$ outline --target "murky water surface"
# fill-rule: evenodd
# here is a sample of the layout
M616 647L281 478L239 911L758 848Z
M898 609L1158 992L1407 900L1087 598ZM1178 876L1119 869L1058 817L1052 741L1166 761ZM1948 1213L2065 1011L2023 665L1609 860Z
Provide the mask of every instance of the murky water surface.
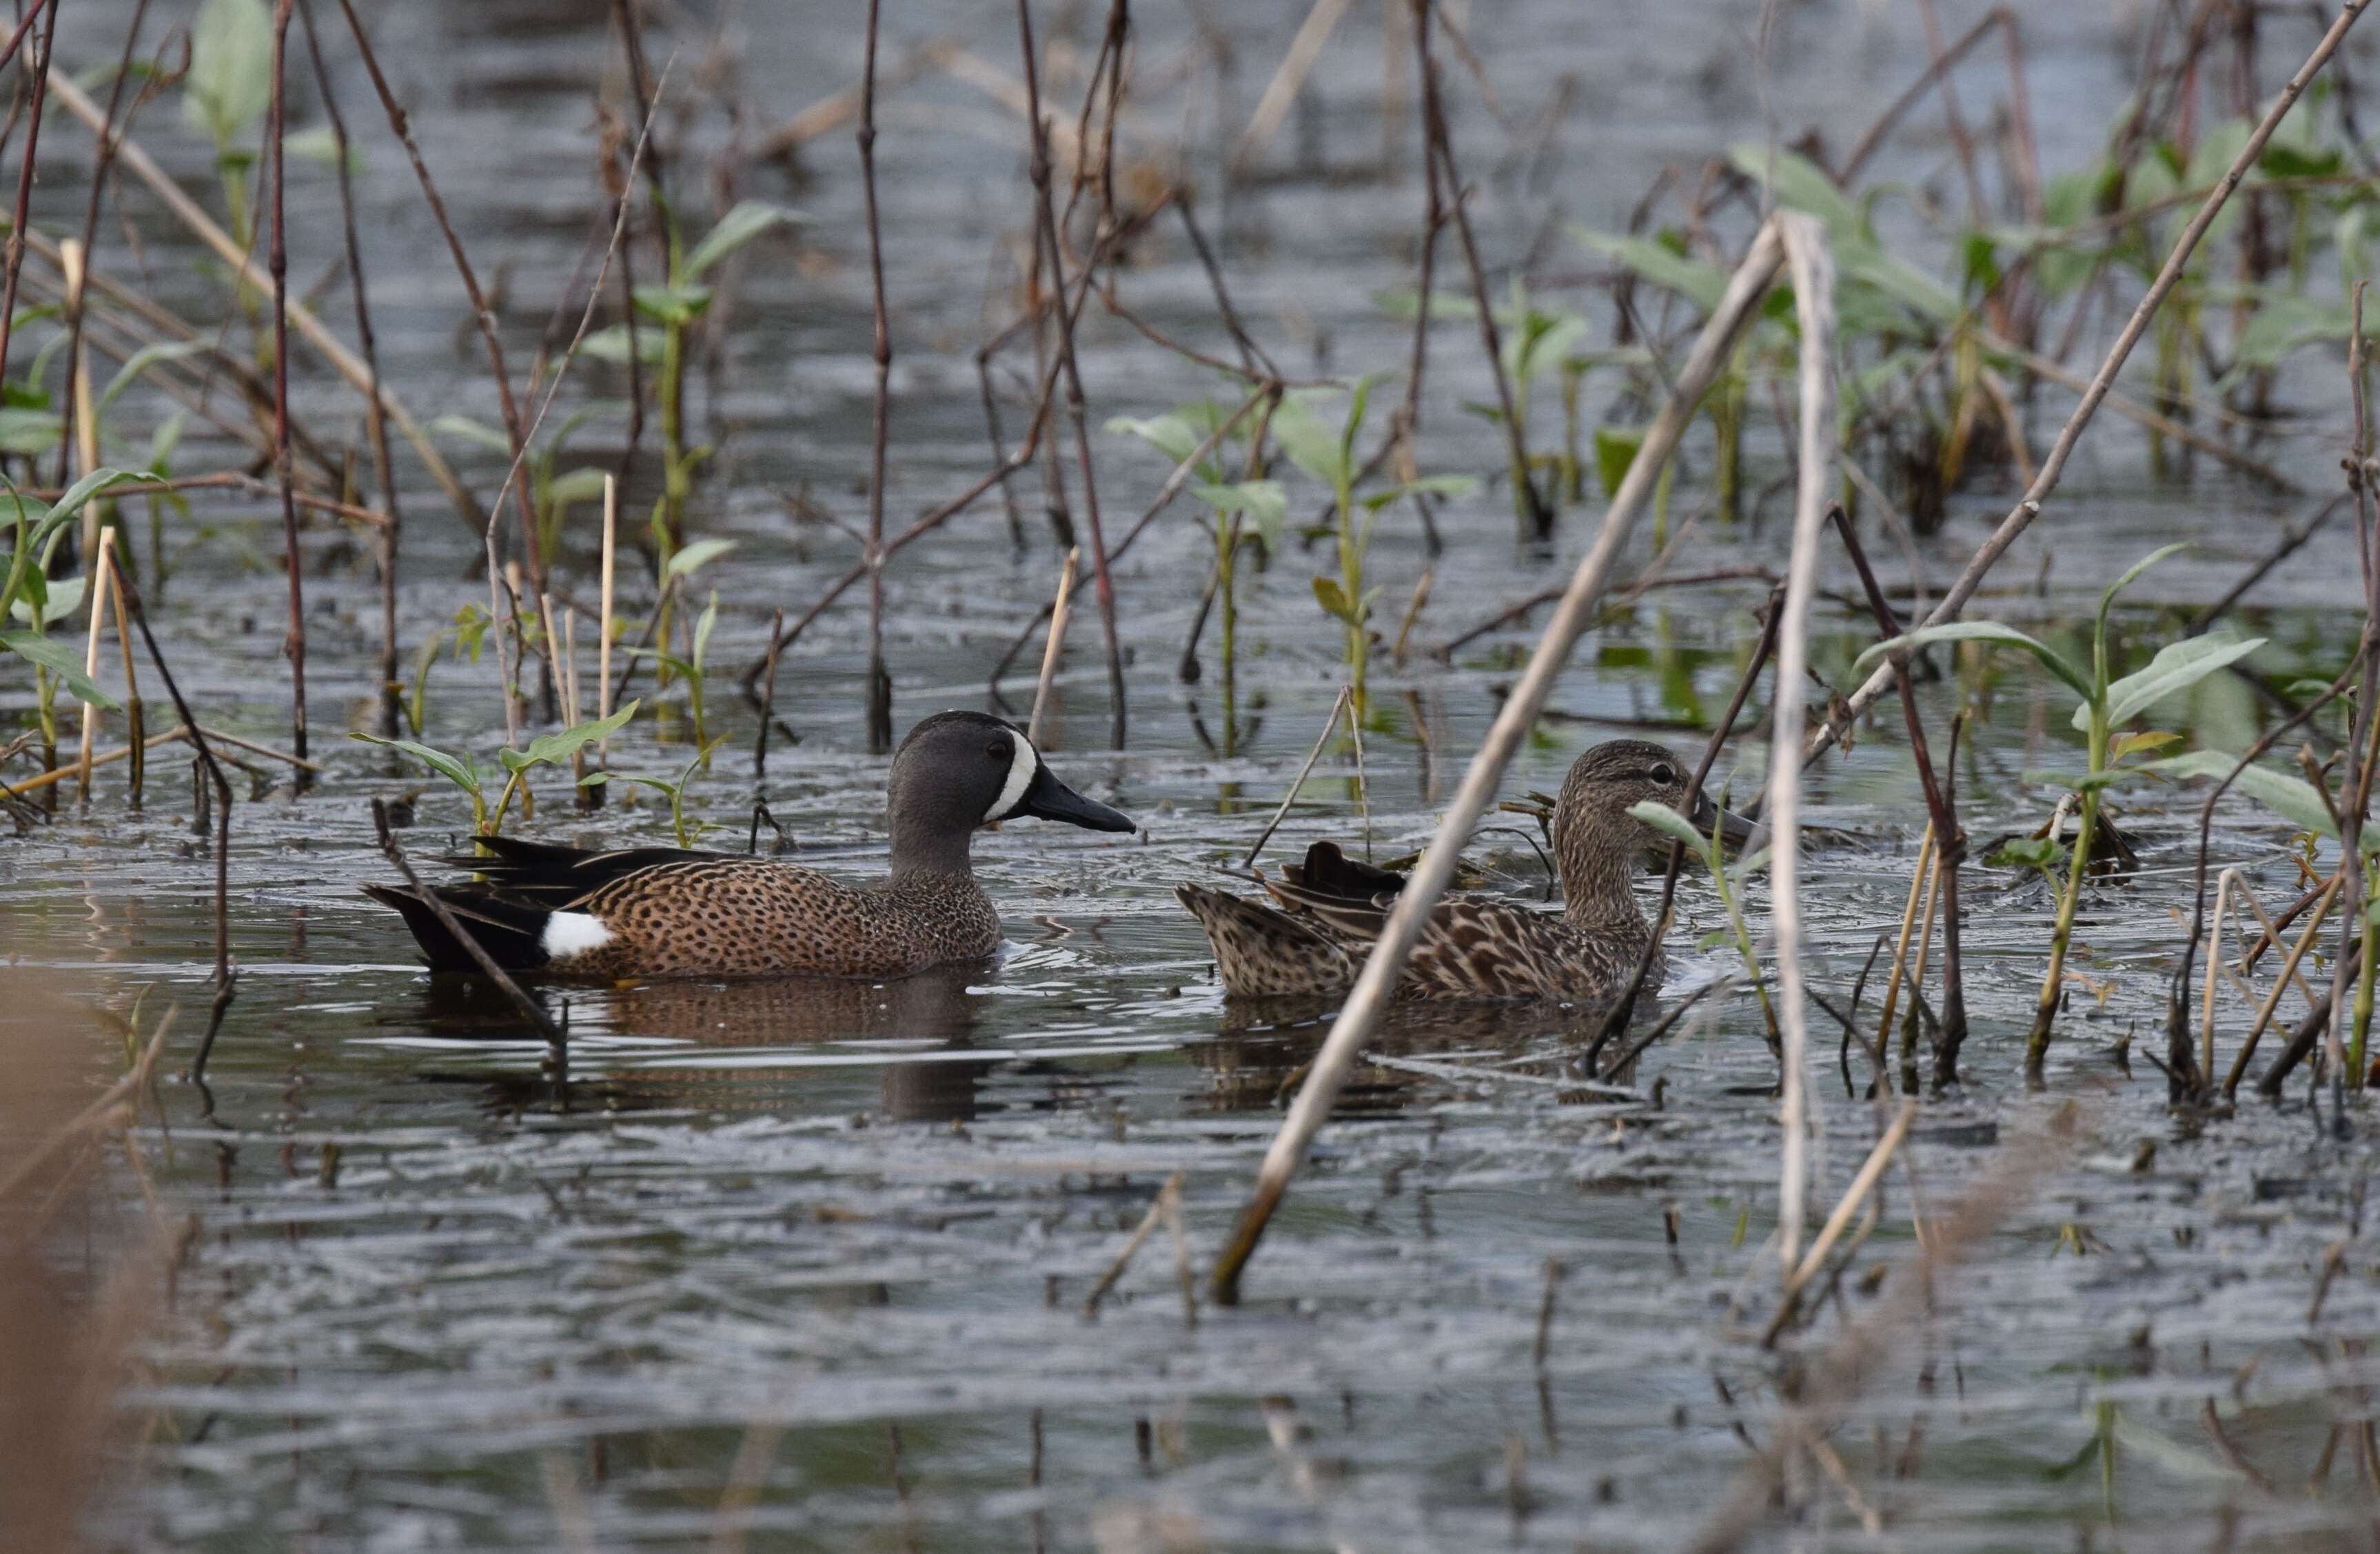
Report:
M1225 1231L1321 1024L1227 1004L1171 887L1220 877L1260 834L1337 693L1337 632L1317 613L1293 552L1248 590L1237 725L1227 737L1209 642L1204 684L1175 673L1211 552L1185 514L1150 529L1118 576L1132 692L1129 747L1105 750L1094 618L1057 687L1052 763L1075 785L1142 819L1132 839L1018 822L977 847L1007 943L997 965L883 986L651 987L570 995L571 1080L559 1094L499 1007L432 981L358 884L385 878L365 803L417 792L416 853L468 828L468 809L404 764L334 735L370 723L375 588L368 565L328 529L311 535L316 744L330 770L310 795L273 772L234 819L233 946L241 983L214 1059L210 1094L166 1090L171 1127L151 1133L171 1210L199 1217L171 1317L126 1406L154 1416L135 1489L110 1510L125 1542L152 1548L732 1548L988 1549L1677 1548L1715 1513L1778 1432L1781 1381L1858 1324L1890 1339L1826 1434L1799 1548L2368 1547L2373 1262L2357 1234L2365 1152L2328 1141L2301 1099L2179 1124L2141 1052L2155 1048L2195 800L2149 792L2126 813L2143 868L2087 902L2076 968L2105 994L2076 998L2039 1096L2018 1077L2052 904L2011 868L1970 874L1966 1084L1926 1099L1864 1247L1809 1329L1771 1351L1778 1123L1757 1014L1747 1000L1698 1010L1633 1081L1658 1102L1579 1089L1562 1016L1408 1017L1383 1037L1250 1273L1245 1306L1188 1310L1162 1229L1092 1318L1082 1305L1160 1185L1182 1177L1189 1256L1202 1269ZM807 182L743 167L742 193L796 200L816 218L798 242L754 249L702 413L724 441L704 529L741 548L706 577L721 593L713 662L738 664L850 562L843 534L789 517L782 492L859 521L869 379L858 191L843 136L808 152ZM1560 223L1614 224L1664 161L1761 133L1754 6L1687 14L1657 30L1628 6L1530 4L1473 11L1473 37L1518 139L1464 99L1459 129L1492 254L1514 256ZM587 113L604 36L563 7L393 7L377 21L426 150L525 355L594 217ZM969 354L1024 212L1015 120L969 88L925 82L894 96L882 142L889 284L897 307L894 517L922 509L982 467L986 455ZM130 815L119 779L5 849L0 935L23 963L115 1007L207 1002L212 865L192 838L183 766L162 757ZM2203 470L2190 485L2144 476L2143 450L2107 419L1978 611L2070 631L2121 565L2176 537L2202 541L2133 590L2123 633L2145 657L2308 507ZM1242 189L1211 217L1238 301L1292 370L1378 368L1402 360L1403 327L1371 295L1411 283L1412 178ZM863 876L881 867L882 760L860 753L864 609L854 601L820 619L781 666L783 722L797 737L755 778L754 722L730 685L710 711L728 737L691 808L740 849L760 796L808 862ZM1692 747L1755 641L1757 580L1649 597L1589 637L1506 789L1549 791L1586 745L1622 731ZM904 555L891 572L889 638L900 724L972 705L1057 570L1027 481L1027 549L1014 550L993 502ZM208 719L278 744L287 734L269 506L203 497L158 604L169 650ZM1810 971L1840 1002L1879 934L1899 924L1923 812L1898 722L1817 770ZM1491 636L1448 663L1417 653L1375 670L1378 723L1365 746L1376 856L1411 853L1430 833L1526 638ZM391 379L423 411L496 413L435 235L398 156L375 135L360 186ZM1979 838L2040 824L2052 792L2037 774L2080 768L2066 706L2012 662L1972 663L1925 690L1937 724L1963 698L1983 710L1960 760L1961 797ZM1923 60L1912 16L1792 10L1766 88L1779 122L1847 140ZM1400 601L1427 564L1435 587L1415 641L1440 640L1566 574L1592 515L1568 516L1554 555L1515 555L1500 492L1445 515L1448 548L1433 564L1402 521L1373 566ZM2240 624L2271 637L2255 668L2272 685L2336 674L2359 624L2345 525L2321 535L2256 590ZM705 90L742 93L772 119L856 79L854 16L743 8ZM1275 158L1335 165L1377 155L1378 21L1347 30ZM2036 103L2112 102L2134 44L2103 7L2028 11ZM404 625L412 642L485 589L466 577L472 540L416 474L407 490ZM1210 386L1120 325L1094 319L1083 346L1095 413L1147 413ZM1874 1142L1866 1062L1815 1061L1822 1214ZM1474 345L1442 331L1425 450L1435 467L1499 462L1494 435L1454 407L1487 396ZM1922 1298L1888 1275L1979 1181L2021 1177L2015 1208ZM179 236L143 196L125 201L143 248L103 233L102 264L156 277L197 319L222 310ZM1125 276L1154 320L1218 345L1204 282L1172 230ZM486 757L499 741L490 671L443 661L430 678L428 738ZM2334 479L2341 395L2312 367L2282 385L2311 414L2268 453L2313 485ZM2296 890L2286 828L2242 806L2223 812L2213 846L2277 904ZM1270 846L1362 836L1353 762L1329 752ZM651 803L579 816L546 783L529 834L621 844L669 833ZM2273 715L2246 680L2207 681L2169 724L2231 749ZM1222 90L1244 115L1295 19L1261 5L1207 7L1239 43L1242 73ZM1501 815L1475 849L1492 890L1548 892L1525 818ZM293 178L294 276L336 252L334 193L318 170ZM1694 567L1782 565L1782 511L1694 540ZM1722 925L1706 883L1686 886L1670 994L1728 967L1701 937ZM681 693L614 744L622 770L664 772L690 737ZM1973 488L1922 550L1933 587L1947 578L2009 494ZM1146 449L1100 444L1109 530L1139 512L1163 467ZM886 7L906 42L946 24L987 59L1014 55L989 17ZM1816 667L1847 686L1866 631L1840 603L1822 603ZM68 6L62 55L109 58L122 6ZM2097 108L2044 114L2053 167L2083 155L2101 133ZM203 152L163 105L139 130L194 186ZM1946 145L1923 125L1893 153L1912 180L1944 175ZM1188 56L1188 23L1142 15L1144 63ZM561 586L591 598L591 519L583 508ZM1560 76L1580 101L1538 153L1528 149ZM353 431L350 401L323 391L323 431ZM343 101L364 136L360 75L342 68ZM232 455L192 428L188 468ZM2036 1141L2071 1102L2064 1152Z

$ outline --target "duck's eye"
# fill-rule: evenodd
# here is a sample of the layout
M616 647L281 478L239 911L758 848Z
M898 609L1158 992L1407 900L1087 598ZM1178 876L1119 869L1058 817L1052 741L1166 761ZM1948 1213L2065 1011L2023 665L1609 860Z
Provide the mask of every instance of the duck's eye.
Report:
M1651 780L1658 785L1669 785L1678 782L1677 773L1670 766L1664 764L1654 768L1650 773Z
M993 740L987 745L987 753L993 760L1004 763L1011 759L1012 749L1008 740Z

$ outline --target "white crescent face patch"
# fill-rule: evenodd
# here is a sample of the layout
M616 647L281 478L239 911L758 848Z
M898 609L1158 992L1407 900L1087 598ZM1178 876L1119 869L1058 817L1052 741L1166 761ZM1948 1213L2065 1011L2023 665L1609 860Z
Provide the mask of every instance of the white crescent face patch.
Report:
M1038 752L1023 733L1012 733L1013 751L1011 768L999 795L984 816L982 823L988 824L1007 818L1021 801L1038 771L1040 761Z

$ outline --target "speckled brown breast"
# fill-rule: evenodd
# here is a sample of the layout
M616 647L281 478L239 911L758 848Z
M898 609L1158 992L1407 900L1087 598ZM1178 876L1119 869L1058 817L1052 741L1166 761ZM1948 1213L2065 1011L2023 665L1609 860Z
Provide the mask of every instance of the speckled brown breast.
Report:
M990 901L969 875L929 875L869 886L848 885L808 868L759 860L710 859L646 868L592 892L572 909L596 917L613 936L597 950L554 961L549 969L561 975L608 977L689 976L760 977L783 975L900 976L940 963L990 955L1001 942L998 917Z

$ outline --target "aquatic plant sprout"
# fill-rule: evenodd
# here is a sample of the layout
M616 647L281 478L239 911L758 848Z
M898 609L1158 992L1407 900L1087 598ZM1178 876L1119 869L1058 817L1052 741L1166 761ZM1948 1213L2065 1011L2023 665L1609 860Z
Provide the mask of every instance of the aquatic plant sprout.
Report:
M498 766L507 776L497 799L492 807L484 786L495 772L480 769L469 753L453 754L414 740L390 738L364 732L350 732L349 738L395 749L421 763L460 791L472 805L475 832L481 835L498 835L515 795L522 789L528 772L539 765L565 766L582 747L616 733L632 719L640 703L633 699L610 715L536 736L524 750L502 749L497 752Z
M1755 944L1741 905L1742 886L1768 864L1769 849L1763 847L1730 866L1727 860L1722 841L1723 817L1715 817L1711 832L1705 834L1684 816L1660 802L1647 799L1631 806L1628 814L1686 846L1707 868L1729 924L1727 931L1762 1010L1772 1050L1780 1041L1777 1015L1762 975Z
M2160 734L2119 734L2116 728L2166 698L2255 651L2265 640L2216 632L2168 644L2141 672L2111 679L2107 637L2109 612L2117 596L2149 568L2191 546L2185 542L2161 547L2132 565L2103 592L2094 622L2089 665L2079 665L2055 649L2011 626L1990 621L1952 622L1910 633L1870 647L1854 663L1854 674L1864 674L1880 657L1943 643L1972 641L2021 648L2077 695L2071 725L2086 735L2087 770L2071 783L2077 797L2078 829L2053 931L2047 967L2027 1040L2027 1071L2038 1077L2047 1050L2050 1029L2065 984L2065 962L2084 875L2096 834L2103 790L2119 777L2120 763L2130 756L2164 747L2173 737Z

